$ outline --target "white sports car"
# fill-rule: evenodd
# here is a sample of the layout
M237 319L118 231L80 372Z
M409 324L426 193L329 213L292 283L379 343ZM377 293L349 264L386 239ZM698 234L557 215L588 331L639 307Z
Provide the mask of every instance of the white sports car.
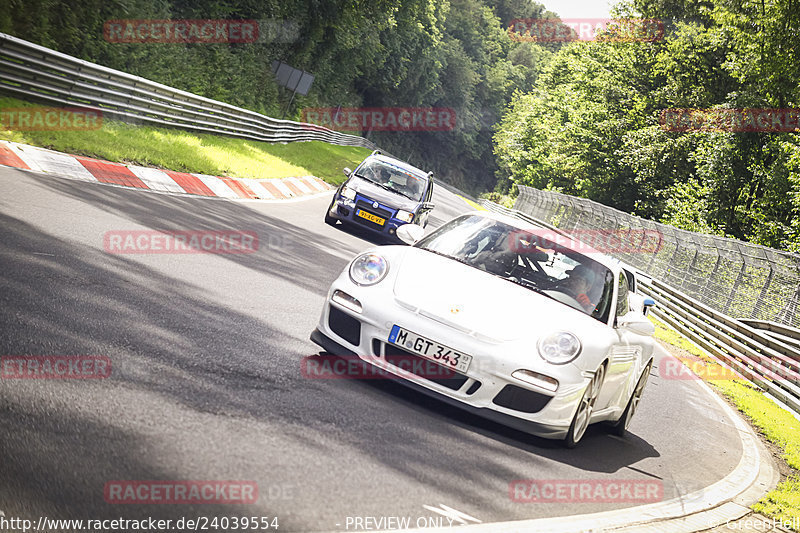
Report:
M653 359L653 325L639 310L631 308L628 278L619 262L601 254L581 254L575 248L540 238L541 229L520 219L486 212L474 212L455 219L420 240L422 228L407 225L397 235L414 246L379 246L356 257L332 285L312 340L330 354L359 358L398 377L409 386L487 418L541 437L563 439L570 448L579 442L590 423L605 421L616 434L624 435L644 389Z

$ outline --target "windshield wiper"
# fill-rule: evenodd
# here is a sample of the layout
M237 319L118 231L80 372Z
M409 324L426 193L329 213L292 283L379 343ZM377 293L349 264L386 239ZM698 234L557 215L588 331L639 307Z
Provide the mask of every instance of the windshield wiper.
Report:
M359 174L353 173L354 176L365 180L371 183L373 183L379 185L381 184L363 175Z
M388 189L398 193L399 194L403 195L403 196L412 200L413 201L419 201L407 194L406 193L396 189L386 187L388 188Z

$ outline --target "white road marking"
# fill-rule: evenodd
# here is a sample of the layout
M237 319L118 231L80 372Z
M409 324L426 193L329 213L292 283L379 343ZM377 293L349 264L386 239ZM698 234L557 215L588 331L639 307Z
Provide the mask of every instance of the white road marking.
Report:
M314 192L305 182L300 179L292 177L288 177L290 178L285 178L285 181L291 182L293 184L305 194L309 194Z
M433 512L437 513L462 525L468 524L468 520L475 523L482 523L480 520L450 507L440 503L438 508L427 505L423 505L423 508Z
M128 165L129 170L147 185L150 189L170 192L185 193L184 189L179 185L165 172L159 169L144 167L133 165Z
M64 177L86 181L99 181L88 170L71 155L45 150L30 146L21 146L9 143L9 147L33 170L38 170L47 173L57 174Z
M245 178L240 180L247 186L260 198L271 199L275 199L274 195L269 192L258 180L254 179Z
M198 178L215 194L219 197L237 199L241 197L229 187L219 178L215 176L193 173L193 175Z
M303 176L301 179L303 180L312 187L319 191L326 191L327 189L323 183L317 181L314 176Z
M287 198L296 197L295 193L284 184L282 179L275 179L270 182L277 187L281 193Z
M85 181L96 182L100 181L78 161L73 155L9 141L0 141L0 145L5 145L33 171L48 174L54 174L64 178ZM268 179L269 183L273 184L286 198L278 198L263 186L264 180L259 180L244 178L239 180L252 189L259 198L271 202L302 201L313 199L326 193L331 187L312 175L298 178ZM149 192L186 195L185 190L163 170L133 165L125 165L130 171L147 185ZM219 177L195 173L194 175L199 179L218 197L243 201L260 201L255 199L243 199ZM288 187L284 179L293 184L305 194L299 196ZM198 198L208 199L207 196L199 195Z
M43 170L36 162L33 152L33 147L7 141L2 142L15 154L32 170L43 172ZM30 152L26 151L30 148Z

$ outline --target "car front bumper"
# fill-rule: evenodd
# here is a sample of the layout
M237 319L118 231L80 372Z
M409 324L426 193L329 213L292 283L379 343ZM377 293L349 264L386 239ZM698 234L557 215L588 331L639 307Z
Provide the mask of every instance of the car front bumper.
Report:
M401 378L401 382L406 386L416 391L472 414L520 431L537 436L554 439L563 439L566 435L566 428L547 425L539 422L524 419L498 411L483 407L476 407L456 398L451 397L426 387L412 380ZM325 335L319 329L315 329L311 335L310 339L329 353L356 356L356 354Z
M402 383L416 390L480 416L533 435L556 439L565 438L579 402L591 378L572 365L552 365L539 361L530 361L531 355L524 364L518 358L505 356L499 346L491 345L463 332L453 329L398 304L391 296L391 288L359 287L340 278L331 287L316 330L311 334L311 339L329 353L348 357L355 356L400 378ZM398 351L398 347L388 343L390 331L395 324L407 330L474 357L466 373L455 374L460 378L451 382L430 380L399 368L390 362L389 355ZM520 369L532 370L557 379L560 384L555 392L548 391L512 376L512 372ZM337 289L361 301L363 313L357 313L330 298Z
M385 206L381 206L380 210L390 213L386 216L380 216L385 220L384 224L379 225L364 218L356 216L356 212L359 208L354 201L348 199L341 196L337 196L332 204L329 215L345 224L353 225L368 231L374 234L378 234L392 238L397 240L396 233L397 228L408 223L394 218L396 211ZM380 215L385 215L385 213L374 213Z

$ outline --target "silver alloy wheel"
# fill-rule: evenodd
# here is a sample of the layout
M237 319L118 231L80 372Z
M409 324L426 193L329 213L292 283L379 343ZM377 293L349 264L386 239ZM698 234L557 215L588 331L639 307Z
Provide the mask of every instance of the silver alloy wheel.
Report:
M629 407L626 411L625 419L623 425L623 429L627 430L631 420L638 406L649 375L649 364L648 367L641 377L637 385L631 398Z
M622 437L627 433L627 429L634 414L637 409L652 366L652 360L645 367L633 391L624 411L621 415L618 421L611 426L611 433L616 435Z
M578 443L584 435L588 427L594 407L596 401L603 383L605 372L605 366L601 365L596 371L585 392L580 402L574 419L570 429L571 434L568 438L568 443L573 445Z

